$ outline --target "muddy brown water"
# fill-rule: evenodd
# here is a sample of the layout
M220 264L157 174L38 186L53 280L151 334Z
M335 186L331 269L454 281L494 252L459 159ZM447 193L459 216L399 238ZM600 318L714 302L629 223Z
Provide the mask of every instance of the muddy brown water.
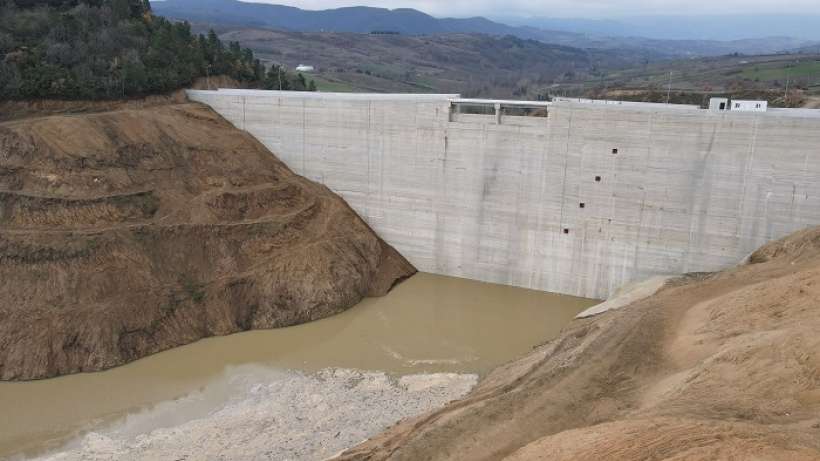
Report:
M385 371L397 375L443 372L484 374L494 367L524 354L533 347L552 338L577 314L599 301L428 274L418 274L399 286L386 297L366 300L342 314L323 320L285 329L250 332L205 340L158 354L112 370L25 383L0 383L0 458L37 454L60 447L81 433L109 425L147 408L209 388L205 398L187 415L176 415L181 419L190 419L207 413L229 397L230 389L213 392L214 384L240 367L256 366L312 372L330 367Z

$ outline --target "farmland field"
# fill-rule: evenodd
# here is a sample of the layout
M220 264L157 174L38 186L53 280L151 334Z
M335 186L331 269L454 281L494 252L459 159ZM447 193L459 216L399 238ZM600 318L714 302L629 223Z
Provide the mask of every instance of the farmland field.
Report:
M739 75L750 80L761 81L770 81L781 80L785 81L788 78L795 79L806 78L814 82L820 81L820 60L809 61L801 62L784 66L782 62L775 65L756 65L753 67L743 69Z

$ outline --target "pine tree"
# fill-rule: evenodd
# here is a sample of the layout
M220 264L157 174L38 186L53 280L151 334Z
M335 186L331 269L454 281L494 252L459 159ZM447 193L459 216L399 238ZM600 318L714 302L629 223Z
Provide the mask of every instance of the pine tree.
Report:
M275 66L268 72L252 51L235 42L224 46L214 31L194 37L188 24L150 15L150 2L146 0L0 0L0 99L42 98L91 99L127 97L170 91L190 84L196 77L225 74L248 85L283 90L313 88L315 84Z
M130 19L132 16L131 9L130 0L111 0L111 8L114 18L115 22L118 22Z

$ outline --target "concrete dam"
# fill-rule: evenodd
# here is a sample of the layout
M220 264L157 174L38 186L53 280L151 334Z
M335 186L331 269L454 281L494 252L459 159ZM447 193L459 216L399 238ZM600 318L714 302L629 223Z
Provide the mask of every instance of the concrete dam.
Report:
M563 101L551 103L460 99L458 95L339 94L242 90L188 91L189 98L209 105L237 127L253 135L297 173L324 184L342 196L385 239L422 271L585 297L606 298L624 284L656 275L720 270L737 263L762 244L820 222L820 111L770 109L766 112L716 112L689 106L632 103L602 104Z

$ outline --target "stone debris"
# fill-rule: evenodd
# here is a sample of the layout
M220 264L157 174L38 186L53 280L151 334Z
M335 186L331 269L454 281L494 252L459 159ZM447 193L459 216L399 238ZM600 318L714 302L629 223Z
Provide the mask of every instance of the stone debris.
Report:
M44 456L41 460L55 461L128 459L133 460L320 460L328 458L375 435L401 420L432 410L467 394L477 384L478 376L471 374L429 374L394 377L381 372L369 372L344 369L327 369L313 375L294 371L258 369L253 372L238 373L226 380L235 393L228 401L204 416L162 428L162 421L166 421L203 397L199 394L163 404L131 417L109 429L89 433L60 452ZM158 428L146 432L138 429L148 425Z

